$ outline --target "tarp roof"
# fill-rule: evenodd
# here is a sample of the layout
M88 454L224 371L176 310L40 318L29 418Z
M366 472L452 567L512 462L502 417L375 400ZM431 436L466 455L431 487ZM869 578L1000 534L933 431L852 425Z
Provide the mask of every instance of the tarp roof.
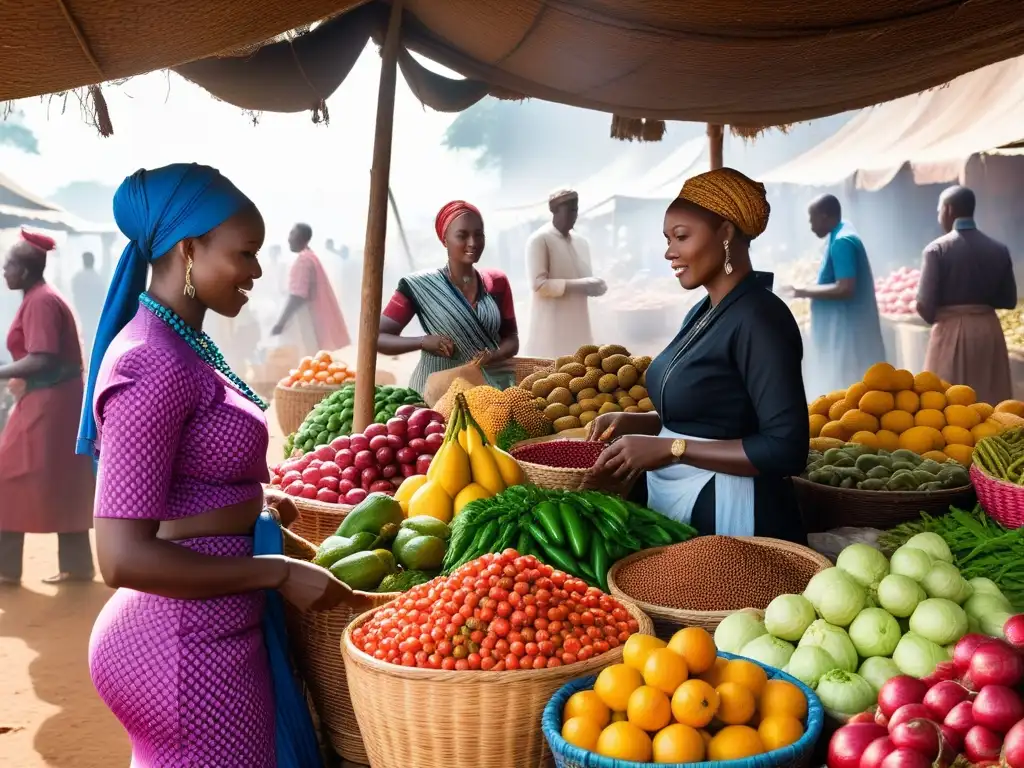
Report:
M1001 0L694 0L685 3L627 0L406 0L402 44L475 81L460 86L463 101L491 90L539 98L639 118L694 120L741 125L781 124L862 107L939 85L965 72L1024 53L1024 17L1018 3ZM365 18L375 17L373 34L380 39L384 0L264 0L165 0L25 0L0 3L0 101L60 91L237 51L337 13L366 5ZM310 109L320 104L338 85L353 46L322 45L315 55L298 55L287 40L271 55L215 60L186 75L219 83L213 93L233 103L244 101L252 108L285 111L297 101ZM351 38L332 26L339 39Z
M81 234L95 234L115 231L113 226L96 224L83 220L59 206L49 202L25 189L4 175L0 173L0 228L10 228L23 225Z
M1024 56L986 67L958 78L946 86L864 109L834 135L795 159L762 176L762 181L810 186L831 186L853 176L859 189L876 190L890 183L904 165L909 163L916 183L929 185L960 180L971 155L995 150L1024 139Z

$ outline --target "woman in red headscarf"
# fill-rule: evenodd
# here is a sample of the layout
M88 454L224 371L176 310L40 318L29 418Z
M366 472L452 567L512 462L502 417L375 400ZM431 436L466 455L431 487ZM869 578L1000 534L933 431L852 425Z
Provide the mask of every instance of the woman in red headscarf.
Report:
M22 291L24 297L8 333L6 345L14 361L0 366L0 379L10 383L19 396L0 438L0 585L17 585L21 579L24 533L57 533L59 545L59 574L45 580L49 583L92 579L94 571L89 536L93 518L94 476L90 458L74 454L83 398L82 350L74 316L65 299L43 279L47 253L55 247L52 238L24 231L20 240L11 248L3 265L3 275L9 289Z
M411 377L410 386L420 392L424 391L427 378L434 373L478 361L487 382L500 389L514 385L514 376L505 363L518 352L519 340L512 294L507 276L499 270L476 268L485 248L484 224L480 210L465 201L453 201L442 208L435 219L435 232L447 251L447 263L444 267L412 274L400 280L396 291L382 314L378 344L380 352L392 355L421 351L420 360ZM426 336L401 336L402 332L415 315Z

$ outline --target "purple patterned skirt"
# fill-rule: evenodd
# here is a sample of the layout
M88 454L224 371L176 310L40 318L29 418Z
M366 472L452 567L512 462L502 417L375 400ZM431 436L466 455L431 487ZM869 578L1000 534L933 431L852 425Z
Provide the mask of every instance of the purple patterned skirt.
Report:
M132 744L134 767L145 768L275 768L275 752L274 709L271 680L261 626L264 601L263 593L247 593L205 600L178 600L120 588L101 611L91 635L89 655L91 677L100 696L126 729ZM218 536L175 542L203 554L214 556L252 556L252 537Z

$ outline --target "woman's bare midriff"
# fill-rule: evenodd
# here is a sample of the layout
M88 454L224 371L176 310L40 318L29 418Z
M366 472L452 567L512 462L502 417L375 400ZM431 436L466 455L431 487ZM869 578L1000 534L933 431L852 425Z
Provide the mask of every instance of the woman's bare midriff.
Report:
M171 521L161 521L157 535L158 538L171 541L218 536L251 536L257 520L264 506L262 496L254 499L234 505L213 510L198 515Z

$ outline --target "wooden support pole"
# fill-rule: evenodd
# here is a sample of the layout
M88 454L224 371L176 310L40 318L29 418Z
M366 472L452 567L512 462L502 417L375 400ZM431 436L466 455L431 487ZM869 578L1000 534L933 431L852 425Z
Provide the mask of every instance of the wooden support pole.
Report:
M709 142L709 148L710 170L714 170L722 168L724 164L723 158L724 152L724 126L720 124L709 124L707 126L707 134Z
M353 433L361 433L373 422L377 351L383 286L383 272L389 202L389 183L395 101L397 57L399 51L402 8L402 0L392 0L387 31L382 54L382 65L379 85L367 221L364 249L357 359L356 394L353 422Z

